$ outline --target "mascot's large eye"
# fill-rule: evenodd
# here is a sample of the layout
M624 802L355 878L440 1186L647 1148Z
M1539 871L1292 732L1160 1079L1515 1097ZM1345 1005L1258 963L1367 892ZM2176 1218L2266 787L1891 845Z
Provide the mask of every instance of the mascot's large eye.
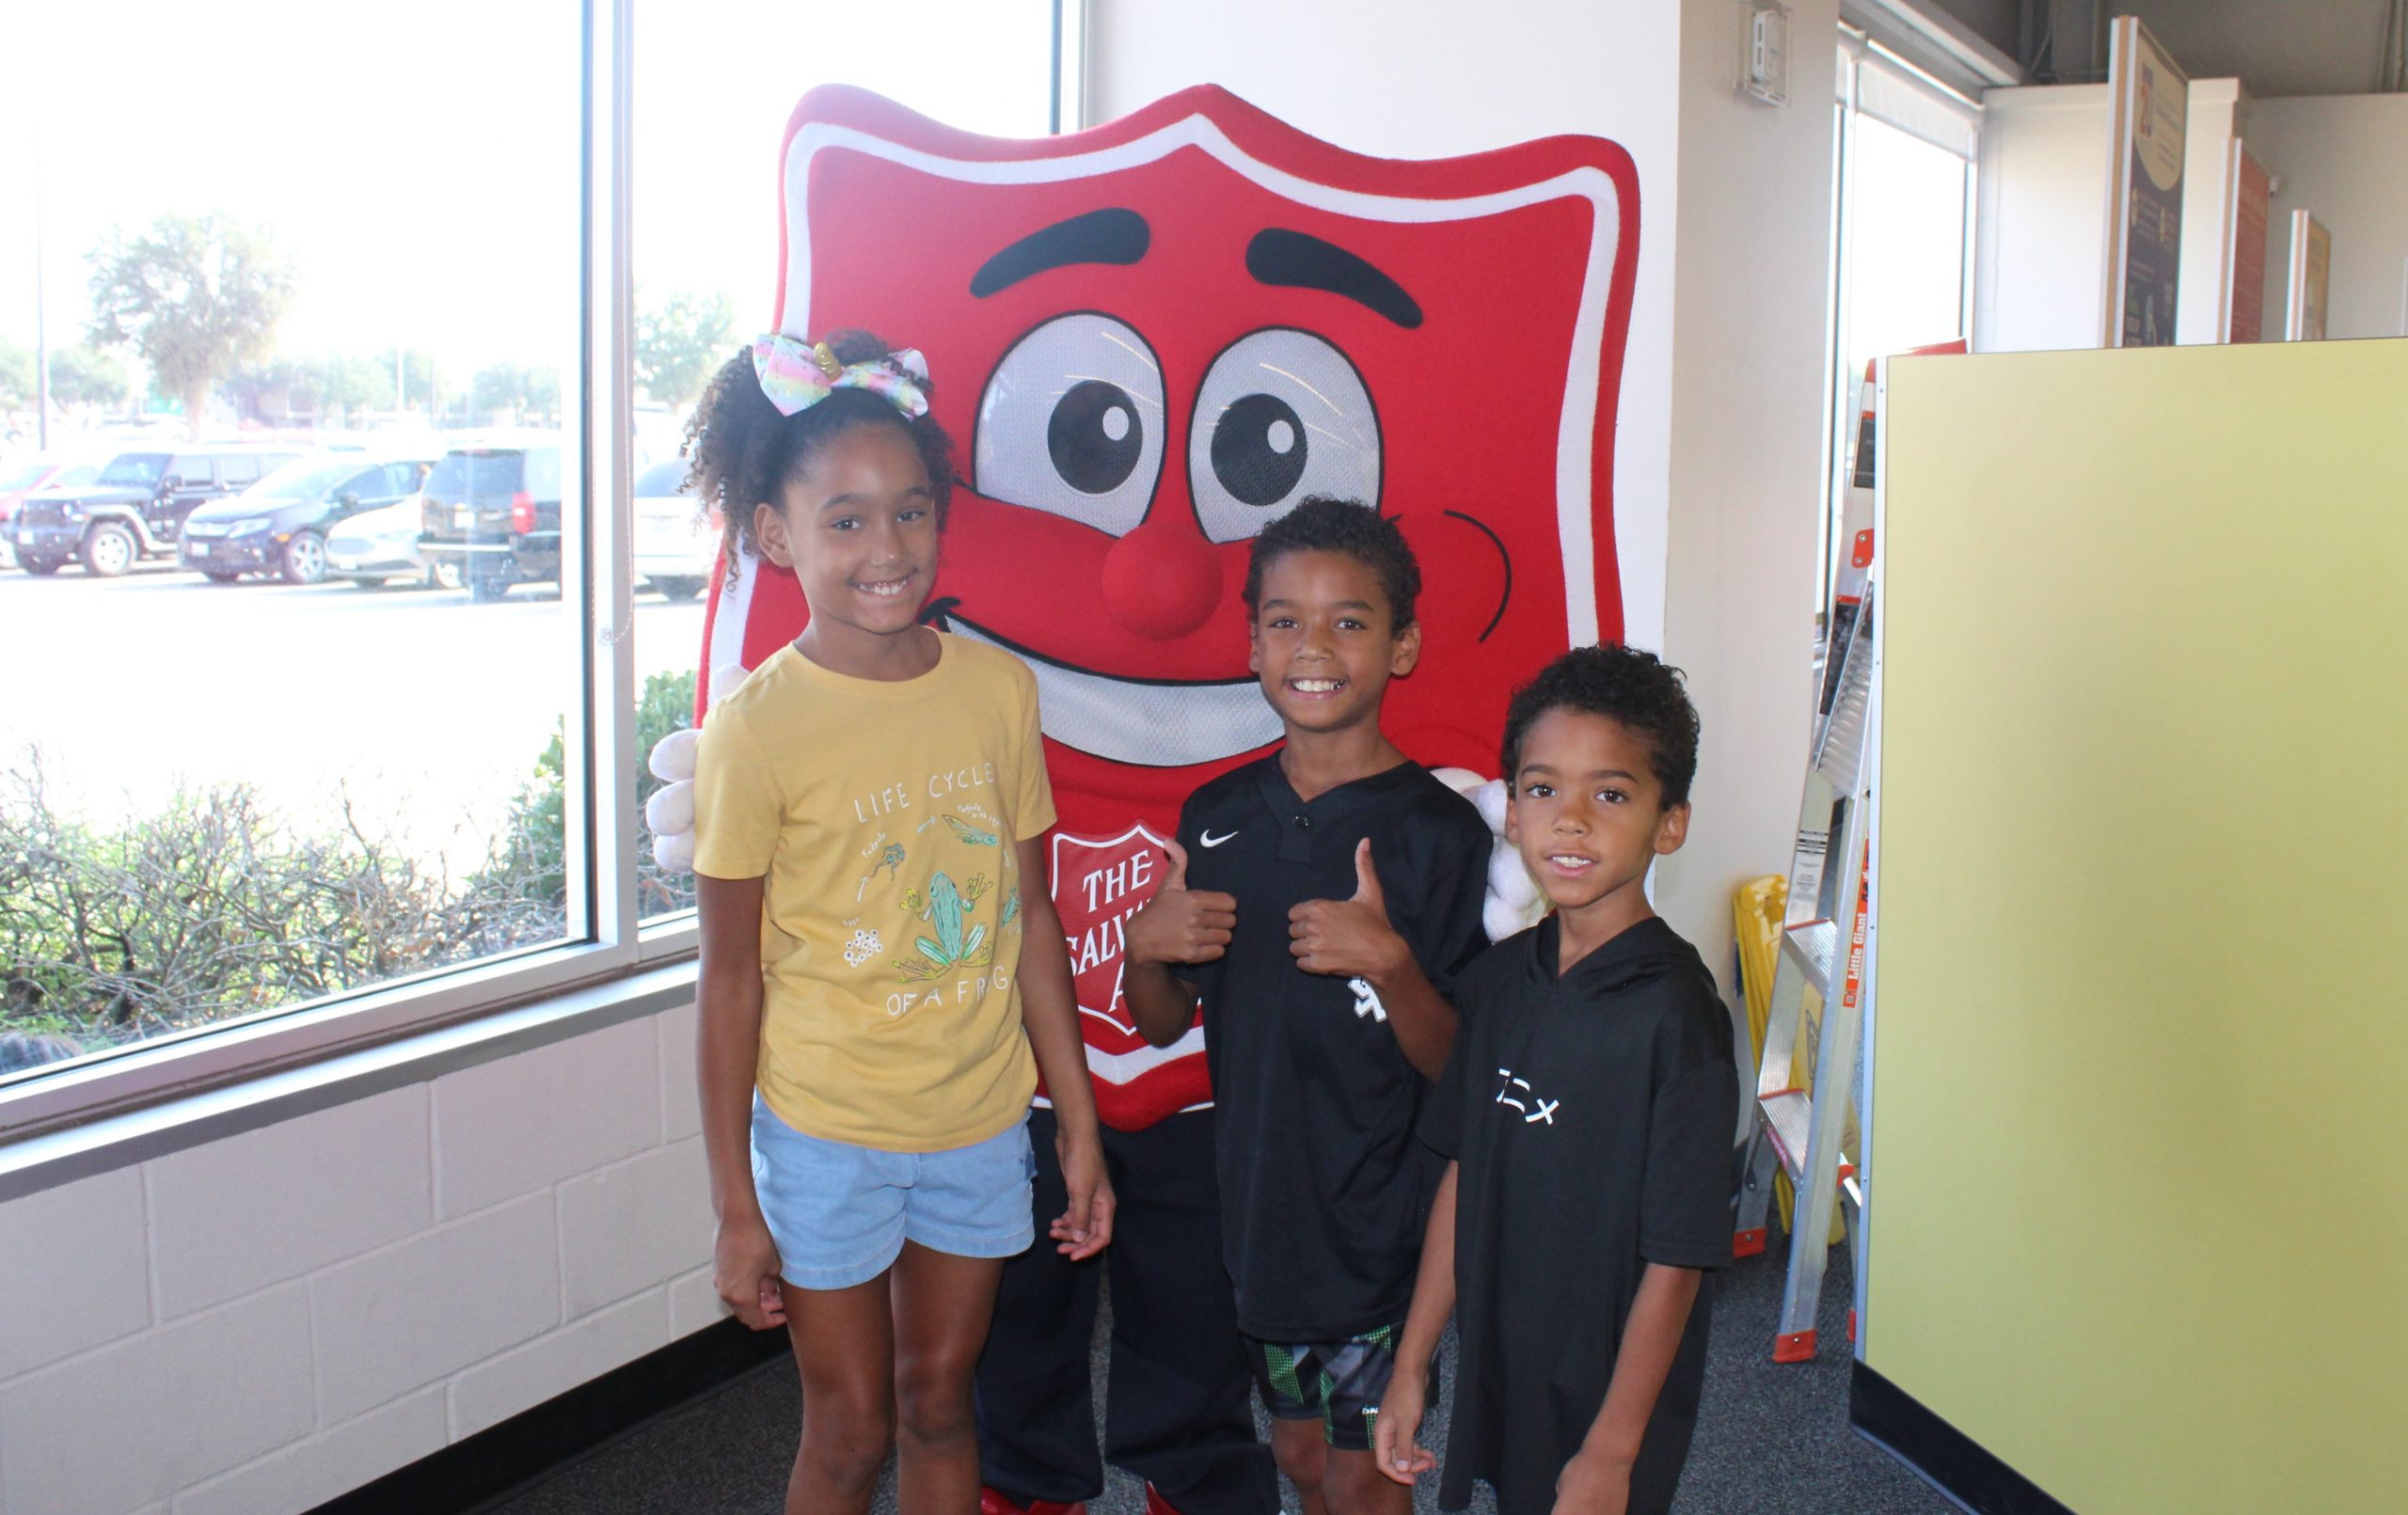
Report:
M1382 481L1378 419L1363 381L1348 358L1325 339L1298 329L1275 328L1251 333L1225 350L1209 370L1198 394L1189 445L1190 478L1197 518L1208 539L1216 542L1244 541L1307 496L1326 496L1377 505Z
M1143 521L1160 474L1164 443L1164 386L1159 364L1144 340L1125 324L1101 314L1080 313L1054 318L1026 334L998 362L980 401L974 450L974 488L984 496L1011 504L1057 513L1118 536Z

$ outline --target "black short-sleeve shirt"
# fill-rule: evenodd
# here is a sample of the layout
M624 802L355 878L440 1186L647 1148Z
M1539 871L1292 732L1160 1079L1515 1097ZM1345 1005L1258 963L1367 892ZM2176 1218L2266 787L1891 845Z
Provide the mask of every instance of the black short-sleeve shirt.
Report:
M1659 918L1641 922L1589 954L1559 979L1557 921L1552 917L1488 952L1462 975L1454 1000L1462 1018L1454 1049L1420 1128L1434 1151L1459 1161L1455 1258L1461 1356L1440 1507L1464 1508L1475 1476L1492 1483L1505 1515L1551 1507L1556 1476L1579 1447L1605 1399L1625 1322L1647 1263L1710 1270L1731 1262L1731 1150L1738 1109L1730 1018L1698 954ZM1687 1448L1703 1382L1711 1286L1703 1288L1643 1441L1632 1485L1631 1514L1667 1509Z
M1356 844L1368 836L1390 921L1441 995L1485 942L1481 923L1492 835L1473 806L1417 764L1407 763L1302 801L1275 754L1210 781L1189 797L1179 825L1192 890L1227 892L1237 899L1234 937L1221 959L1178 970L1201 991L1208 1062L1214 1090L1224 1242L1243 1331L1258 1338L1293 1344L1334 1341L1402 1321L1409 1303L1428 1207L1442 1165L1414 1135L1430 1085L1403 1056L1383 1006L1347 979L1307 973L1291 956L1289 912L1298 903L1354 895Z

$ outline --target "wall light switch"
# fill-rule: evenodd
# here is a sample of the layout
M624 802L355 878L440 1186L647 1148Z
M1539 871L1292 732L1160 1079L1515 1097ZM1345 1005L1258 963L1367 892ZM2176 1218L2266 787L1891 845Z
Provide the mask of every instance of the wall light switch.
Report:
M1770 105L1786 105L1789 95L1789 33L1790 7L1779 0L1740 0L1741 14L1739 83L1742 93Z

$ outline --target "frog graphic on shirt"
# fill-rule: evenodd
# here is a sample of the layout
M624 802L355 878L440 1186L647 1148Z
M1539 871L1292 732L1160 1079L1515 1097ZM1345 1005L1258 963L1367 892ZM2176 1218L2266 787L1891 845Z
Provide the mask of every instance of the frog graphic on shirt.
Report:
M925 898L916 888L905 891L905 903L914 919L927 923L936 935L916 937L915 943L921 956L894 959L895 968L906 980L927 980L956 967L979 965L990 961L993 950L987 924L967 925L966 915L992 887L986 875L975 875L958 887L943 870L934 874Z

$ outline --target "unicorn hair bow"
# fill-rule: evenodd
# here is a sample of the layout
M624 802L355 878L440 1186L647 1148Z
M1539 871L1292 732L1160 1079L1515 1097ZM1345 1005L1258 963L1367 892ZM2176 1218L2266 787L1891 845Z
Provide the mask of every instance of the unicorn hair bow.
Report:
M782 415L790 417L818 402L838 388L861 388L883 398L911 418L927 415L929 405L924 387L928 375L925 358L916 349L904 349L881 357L850 364L841 362L825 342L810 343L774 332L757 338L752 347L756 373L764 394Z

